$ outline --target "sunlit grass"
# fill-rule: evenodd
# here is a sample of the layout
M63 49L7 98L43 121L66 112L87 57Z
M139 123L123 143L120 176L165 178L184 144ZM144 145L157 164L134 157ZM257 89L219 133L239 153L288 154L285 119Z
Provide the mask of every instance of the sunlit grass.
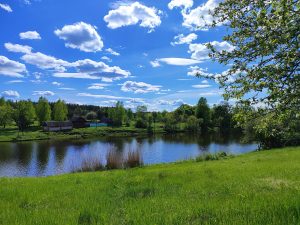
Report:
M18 178L12 179L4 178L0 179L0 224L20 224L24 225L41 224L170 224L252 224L299 224L300 218L300 148L289 148L285 149L257 152L219 160L198 162L194 160L185 162L142 167L133 169L73 174L43 178Z

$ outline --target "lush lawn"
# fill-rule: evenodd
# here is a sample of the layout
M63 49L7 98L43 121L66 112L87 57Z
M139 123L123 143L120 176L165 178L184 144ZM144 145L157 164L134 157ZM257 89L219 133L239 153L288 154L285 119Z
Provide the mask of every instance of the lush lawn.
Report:
M81 138L85 138L101 136L130 136L147 134L147 129L138 129L133 126L127 127L123 127L115 128L109 127L87 128L73 129L72 131L60 132L43 132L39 126L35 125L27 129L23 132L19 132L16 126L10 126L5 128L0 128L0 142L7 141L26 141L30 140L53 139L70 139L74 138L76 139ZM157 124L156 127L155 132L163 132L163 124Z
M20 178L12 179L4 178L0 179L0 223L5 225L14 224L30 225L53 224L61 225L72 224L209 224L252 224L300 224L300 148L295 148L251 153L232 158L218 161L196 162L192 161L173 164L159 165L127 170L119 170L102 172L74 174L44 178Z

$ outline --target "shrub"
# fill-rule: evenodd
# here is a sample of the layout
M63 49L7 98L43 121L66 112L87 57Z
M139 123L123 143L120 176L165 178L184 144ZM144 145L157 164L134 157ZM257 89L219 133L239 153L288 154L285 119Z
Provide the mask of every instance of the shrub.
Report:
M129 151L127 155L127 157L124 163L124 167L126 168L130 168L142 166L143 165L142 158L140 152L141 151Z

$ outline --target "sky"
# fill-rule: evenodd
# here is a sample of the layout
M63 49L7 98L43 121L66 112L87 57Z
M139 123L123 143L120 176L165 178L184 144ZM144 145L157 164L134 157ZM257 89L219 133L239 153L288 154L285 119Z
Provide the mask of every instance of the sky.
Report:
M208 57L209 51L204 44L209 42L219 50L231 51L234 47L221 39L228 32L223 24L219 24L214 28L208 27L214 18L208 13L218 5L221 0L166 0L120 1L98 0L0 0L0 24L1 28L0 43L0 95L13 100L30 99L36 102L41 95L52 101L62 99L69 103L88 104L103 106L109 106L114 105L116 101L122 101L127 108L134 108L139 105L146 105L149 110L172 110L184 103L195 105L200 97L206 97L210 105L217 104L222 101L222 91L215 80L195 77L196 74L210 76L225 73L228 68L213 61Z

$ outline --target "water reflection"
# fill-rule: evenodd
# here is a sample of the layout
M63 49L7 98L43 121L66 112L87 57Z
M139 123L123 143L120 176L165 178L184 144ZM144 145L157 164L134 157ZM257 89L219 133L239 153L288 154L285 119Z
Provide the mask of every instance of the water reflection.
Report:
M230 135L211 135L201 136L185 134L177 134L173 135L159 135L147 137L131 137L117 138L113 137L109 138L71 141L40 141L17 143L0 143L0 177L6 176L10 177L19 176L46 176L64 173L68 173L75 170L88 158L96 159L105 165L106 155L112 148L119 154L124 157L130 151L140 150L144 164L164 163L193 158L205 152L213 152L224 151L236 154L252 151L257 148L257 144L242 144L239 137Z

